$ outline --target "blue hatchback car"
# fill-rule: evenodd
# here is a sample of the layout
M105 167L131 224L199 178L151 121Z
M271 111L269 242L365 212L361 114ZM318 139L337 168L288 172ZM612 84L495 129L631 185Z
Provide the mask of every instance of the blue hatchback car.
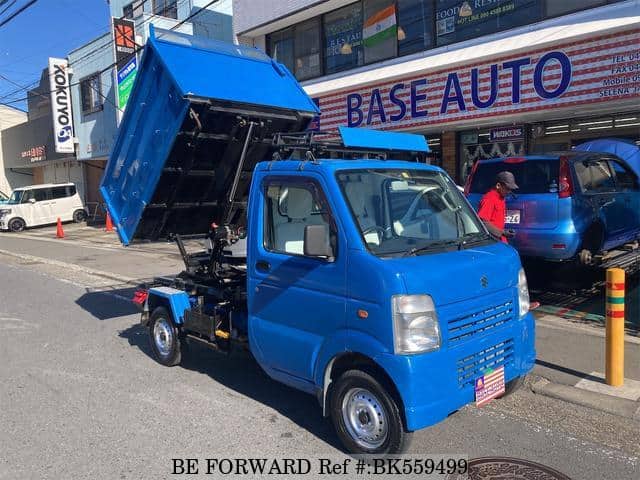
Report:
M494 185L497 173L506 169L513 173L520 188L508 197L505 228L515 230L515 236L509 241L523 256L540 258L552 261L563 261L578 260L584 264L592 264L594 254L613 249L640 237L640 186L638 177L625 161L612 154L580 151L572 151L555 155L497 158L477 161L466 183L465 193L476 210L481 197Z

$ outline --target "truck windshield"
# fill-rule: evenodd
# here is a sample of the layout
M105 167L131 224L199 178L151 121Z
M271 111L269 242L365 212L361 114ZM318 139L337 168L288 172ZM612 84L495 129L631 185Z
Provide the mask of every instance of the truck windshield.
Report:
M341 171L337 175L338 181L355 219L363 239L371 252L380 256L408 255L439 252L491 241L486 231L453 182L445 175L439 171L387 169Z

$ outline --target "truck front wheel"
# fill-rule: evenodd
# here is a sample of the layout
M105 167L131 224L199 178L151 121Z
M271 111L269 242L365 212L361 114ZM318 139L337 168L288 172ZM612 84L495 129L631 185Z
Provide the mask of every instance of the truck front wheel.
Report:
M384 387L373 377L365 372L358 370L350 370L341 375L333 386L330 401L330 412L335 429L342 443L351 454L393 454L402 452L407 446L411 433L405 431L399 408L396 402Z
M165 307L157 307L153 312L150 318L149 325L149 336L152 349L156 360L163 365L168 366L174 366L180 363L181 359L181 339L178 331L171 320L171 316Z

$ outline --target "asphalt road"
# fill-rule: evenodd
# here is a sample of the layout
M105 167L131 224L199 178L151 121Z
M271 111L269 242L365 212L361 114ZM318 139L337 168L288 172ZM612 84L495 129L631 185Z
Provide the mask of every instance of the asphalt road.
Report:
M151 358L145 330L138 326L139 317L119 291L108 287L108 280L64 268L1 256L0 263L0 479L123 478L170 478L172 458L248 457L267 456L310 457L338 453L338 445L330 423L322 418L314 399L270 380L246 353L225 357L195 346L180 367L164 368ZM482 409L468 406L438 425L415 434L411 452L422 454L466 454L472 457L499 455L528 459L554 467L574 479L633 479L640 469L640 427L631 421L540 396L523 389L508 399L495 402Z

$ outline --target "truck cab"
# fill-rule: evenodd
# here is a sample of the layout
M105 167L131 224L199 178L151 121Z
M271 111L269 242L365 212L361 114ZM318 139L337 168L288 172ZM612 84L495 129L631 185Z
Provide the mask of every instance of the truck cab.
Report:
M525 276L515 249L493 240L445 171L418 161L427 148L422 136L341 128L338 132L316 133L304 130L319 111L285 68L253 50L210 43L195 46L185 37L172 33L161 39L153 31L100 189L123 243L174 237L183 252L185 271L144 291L142 316L156 360L169 367L180 363L185 342L197 342L230 354L238 345L248 348L264 371L274 379L315 396L324 415L330 417L346 450L353 453L395 453L403 450L412 432L436 423L470 402L482 404L512 389L533 366L535 333ZM185 67L197 61L200 71L224 64L228 72L250 72L259 88L277 87L278 95L261 95L237 82L233 90L184 77ZM211 247L205 252L187 253L181 239L199 234Z

